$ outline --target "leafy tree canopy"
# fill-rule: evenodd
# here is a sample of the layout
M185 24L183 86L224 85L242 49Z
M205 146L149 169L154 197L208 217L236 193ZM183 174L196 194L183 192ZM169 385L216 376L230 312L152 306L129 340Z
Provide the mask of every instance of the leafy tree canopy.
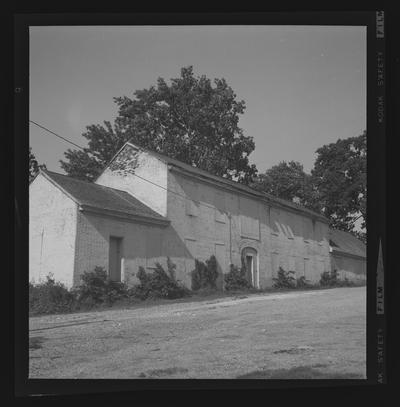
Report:
M318 195L312 177L304 171L303 167L299 162L293 161L288 162L282 161L277 165L273 166L264 173L257 176L251 186L260 191L265 192L277 197L297 203L307 208L318 211L320 210L320 206L318 202Z
M37 161L35 156L32 151L32 149L30 146L29 151L29 182L31 182L34 178L38 172L40 168L42 169L46 169L46 165L44 164L39 165Z
M344 139L340 139L335 143L328 144L316 150L317 156L312 173L319 197L323 214L331 220L331 225L336 228L347 231L353 231L355 221L360 217L362 230L366 227L366 148L367 136L365 131L361 136Z
M280 163L270 168L264 173L257 176L251 186L256 189L290 201L296 202L308 208L321 213L329 219L332 227L342 230L351 232L365 242L366 238L365 228L366 222L366 131L362 135L345 139L323 146L316 151L317 156L311 174L306 174L301 164L293 161ZM355 222L359 219L361 230L355 228Z
M142 147L150 149L221 176L247 184L257 172L255 165L250 165L248 157L255 147L252 137L245 136L238 125L239 117L245 111L245 102L237 100L234 92L224 79L214 79L213 82L205 76L196 77L193 72L193 68L189 66L181 69L181 77L172 79L169 85L163 78L159 78L156 86L134 92L134 97L130 98L126 96L113 98L119 108L114 127L108 122L104 122L104 126L98 125L89 126L83 135L88 141L88 146L84 151L68 150L65 154L67 161L61 161L62 168L71 176L92 181L96 177L122 145L128 140Z

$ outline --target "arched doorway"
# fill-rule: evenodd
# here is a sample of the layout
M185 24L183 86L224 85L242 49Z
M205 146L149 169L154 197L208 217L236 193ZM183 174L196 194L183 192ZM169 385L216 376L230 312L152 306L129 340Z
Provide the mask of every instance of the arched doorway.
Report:
M247 271L249 278L249 280L253 287L258 288L259 288L259 284L258 261L258 257L257 252L254 248L250 247L247 247L242 250L242 259Z

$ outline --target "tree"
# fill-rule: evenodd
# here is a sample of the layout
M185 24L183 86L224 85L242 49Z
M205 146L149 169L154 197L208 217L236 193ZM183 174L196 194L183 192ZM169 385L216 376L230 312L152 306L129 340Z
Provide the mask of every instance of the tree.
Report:
M64 161L60 160L61 166L67 174L75 178L88 181L93 181L100 173L116 153L130 137L130 134L121 127L117 121L113 127L109 121L104 121L102 125L91 125L87 126L87 130L83 135L88 141L88 146L82 150L74 150L68 149L64 154L68 161Z
M283 161L269 169L263 174L259 174L255 180L251 185L253 188L271 195L297 203L307 208L318 211L321 209L318 201L318 194L314 184L312 176L304 171L303 167L299 162L293 161L287 162Z
M329 218L333 227L346 231L350 231L357 235L355 227L355 221L360 218L361 220L361 228L365 229L366 221L366 130L362 135L345 139L323 146L316 151L317 156L312 173L324 215ZM362 237L359 233L357 237Z
M37 161L35 156L32 151L32 150L31 146L29 149L29 182L31 182L34 178L40 169L46 169L46 165L44 164L39 165Z
M68 150L65 154L67 162L61 161L61 166L69 175L84 179L93 180L119 148L128 140L142 147L147 148L208 171L214 174L248 184L257 172L255 165L250 165L248 157L255 147L252 137L244 136L242 129L238 128L239 116L245 111L245 101L236 101L236 95L224 79L214 79L213 83L206 76L194 77L192 66L181 68L181 77L172 79L169 85L163 78L159 78L156 85L146 89L135 91L132 99L126 96L114 98L119 110L113 129L110 123L104 122L105 126L89 126L83 136L88 139L88 147L84 151Z

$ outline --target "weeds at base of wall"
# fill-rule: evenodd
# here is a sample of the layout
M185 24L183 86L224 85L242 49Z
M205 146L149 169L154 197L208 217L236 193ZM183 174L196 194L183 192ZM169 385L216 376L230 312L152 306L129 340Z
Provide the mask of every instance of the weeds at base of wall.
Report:
M158 262L154 272L148 273L141 267L137 275L140 283L130 289L125 283L115 282L108 278L106 270L97 266L93 271L83 273L81 286L68 290L63 284L56 282L52 276L48 276L45 282L40 284L29 283L29 312L30 316L46 314L65 313L107 308L116 305L127 306L147 300L162 299L182 299L192 296L200 297L232 295L241 296L254 293L271 293L279 291L320 289L324 288L347 287L365 285L365 280L358 284L345 279L340 280L336 271L321 274L320 284L312 284L303 277L295 279L294 273L279 269L278 277L274 279L274 287L266 289L256 289L250 285L245 268L231 265L229 272L224 275L224 283L225 294L215 288L207 287L192 291L181 284L175 277L175 266L168 258L166 272Z
M192 286L192 291L207 290L211 290L216 289L216 283L218 276L217 263L216 259L213 254L205 263L195 259L195 269L191 272Z
M44 283L36 284L29 283L29 311L30 315L45 314L50 314L66 312L71 312L76 310L76 300L73 293L66 288L63 284L55 281L52 275L48 275Z
M330 272L325 272L321 274L320 282L319 282L321 287L348 287L355 286L355 283L354 283L346 278L342 279L339 279L337 270L336 269Z
M227 291L235 291L244 290L249 291L253 288L248 280L247 273L246 269L243 264L240 268L232 264L230 266L230 271L224 275L224 286Z
M125 283L112 281L108 276L107 271L101 267L97 267L92 271L84 272L81 278L82 283L78 286L69 290L62 284L55 282L52 276L47 277L47 281L39 284L29 283L29 312L30 316L45 314L64 313L89 310L96 308L110 307L116 304L130 304L144 300L157 298L174 299L186 297L191 295L191 291L175 279L175 266L168 258L167 263L167 271L157 262L155 272L147 273L141 267L137 275L140 283L130 289Z
M280 266L276 278L273 278L273 287L276 288L280 289L282 288L287 289L296 288L296 283L295 272L293 271L286 271L281 267Z
M140 283L127 291L128 297L138 298L143 300L145 299L160 298L175 299L185 297L190 295L190 290L188 289L175 278L175 273L176 265L167 257L167 271L164 270L160 263L156 263L156 267L154 271L147 274L143 267L139 267L139 270L137 274Z

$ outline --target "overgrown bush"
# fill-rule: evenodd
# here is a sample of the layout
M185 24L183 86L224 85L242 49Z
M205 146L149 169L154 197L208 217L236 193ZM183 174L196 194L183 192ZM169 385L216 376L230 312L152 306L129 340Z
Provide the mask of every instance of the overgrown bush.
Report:
M149 273L146 272L143 267L139 267L139 270L137 274L140 283L129 290L130 295L141 299L156 298L166 298L171 299L180 298L189 295L190 291L175 279L175 272L176 266L168 257L167 262L167 270L166 272L160 263L156 263L156 267L154 271Z
M294 277L295 273L294 271L286 271L281 267L279 267L278 274L276 278L272 278L274 282L272 287L281 289L284 288L289 289L296 288L296 278Z
M230 271L224 275L225 288L227 291L238 290L244 290L251 289L252 286L248 280L247 274L247 270L243 264L240 268L232 264L230 266Z
M334 270L330 272L323 272L321 275L320 281L320 285L324 287L328 287L337 286L338 284L338 279L337 270Z
M321 275L320 281L320 285L324 287L343 287L352 286L355 284L346 278L342 280L338 278L338 274L336 269L332 270L334 271L328 272L323 272Z
M195 269L191 272L192 282L192 290L196 291L206 289L215 289L218 276L217 263L216 259L213 254L205 263L195 259Z
M296 284L296 288L309 288L313 287L313 285L310 281L305 278L305 276L302 276L298 278Z
M59 313L64 312L69 312L74 310L76 306L76 301L74 295L61 283L55 281L52 275L46 276L46 282L38 284L29 283L29 311L31 315Z
M96 266L94 270L89 272L85 271L81 277L82 283L72 290L73 293L80 307L89 308L100 304L111 305L116 301L128 297L128 291L127 287L124 283L112 281L108 276L106 271L103 267Z

